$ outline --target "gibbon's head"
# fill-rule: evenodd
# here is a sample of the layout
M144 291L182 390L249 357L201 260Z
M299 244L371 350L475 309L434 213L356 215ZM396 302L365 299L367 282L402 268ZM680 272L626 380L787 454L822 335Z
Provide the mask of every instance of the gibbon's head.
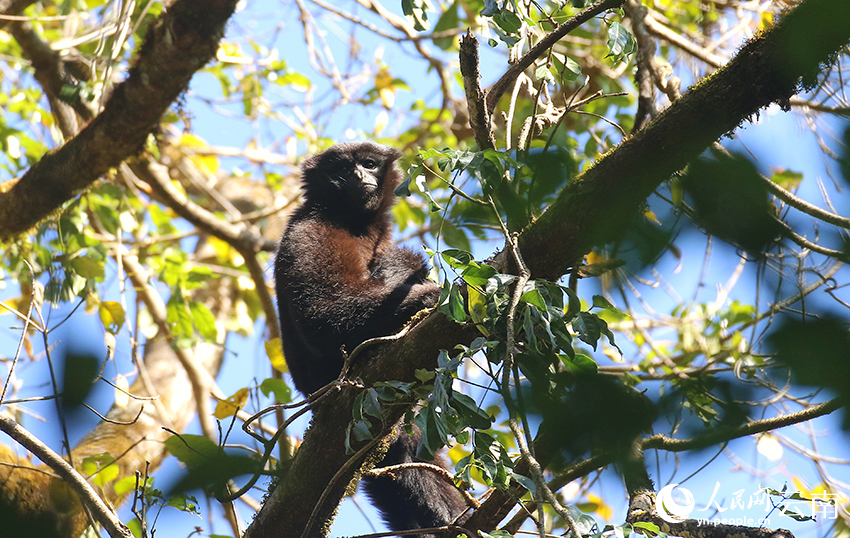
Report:
M397 183L400 172L394 163L403 153L394 148L367 141L336 144L325 151L309 158L302 164L303 186L306 200L308 204L350 212L362 212L373 213L387 208L393 203L393 191Z

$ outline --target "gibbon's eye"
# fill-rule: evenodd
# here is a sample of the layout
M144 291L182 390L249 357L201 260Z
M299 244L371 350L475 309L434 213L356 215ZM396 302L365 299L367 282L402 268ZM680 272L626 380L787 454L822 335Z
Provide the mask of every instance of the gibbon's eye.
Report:
M379 166L378 162L373 159L369 158L367 158L362 160L360 164L365 168L369 170L375 170L379 168Z

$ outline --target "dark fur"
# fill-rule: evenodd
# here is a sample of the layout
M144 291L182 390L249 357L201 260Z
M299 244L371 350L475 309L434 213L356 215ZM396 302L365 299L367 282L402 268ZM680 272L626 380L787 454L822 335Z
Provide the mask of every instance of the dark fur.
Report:
M343 364L341 345L350 353L360 343L370 338L396 333L417 311L434 305L439 295L438 285L427 279L427 268L421 255L394 245L389 213L400 174L394 162L402 155L398 150L369 142L339 144L307 160L302 166L305 203L293 214L281 241L275 264L275 277L284 353L293 380L299 391L308 395L337 378ZM366 490L390 527L397 530L445 525L466 507L457 490L430 471L410 469L398 474L398 478L364 478ZM381 466L413 461L419 434L412 436L402 433L393 441Z

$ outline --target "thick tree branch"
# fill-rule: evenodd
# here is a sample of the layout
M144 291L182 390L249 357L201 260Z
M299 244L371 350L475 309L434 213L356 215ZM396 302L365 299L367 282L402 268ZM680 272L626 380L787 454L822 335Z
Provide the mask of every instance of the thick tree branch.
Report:
M19 180L0 185L0 241L7 241L28 230L125 159L139 151L170 105L185 89L194 73L214 58L227 21L235 9L236 0L177 0L152 26L127 79L117 87L101 113L74 138L57 150L48 154L28 170Z
M786 106L789 99L802 85L814 84L819 69L850 41L850 26L842 23L850 14L850 4L839 0L807 0L784 18L776 27L750 40L728 64L696 85L642 130L625 141L568 184L555 201L520 237L520 247L532 273L543 278L559 278L573 264L594 247L616 239L640 206L656 187L708 148L715 141L773 102ZM496 257L496 264L503 268L510 266L505 252ZM552 237L558 237L558 248L553 248ZM812 28L818 28L817 37L813 36Z
M116 517L114 513L103 501L83 477L64 459L54 452L7 415L0 413L0 429L6 433L22 446L34 454L60 476L64 482L70 485L93 514L94 518L104 527L112 538L131 538L133 533Z
M523 258L536 277L558 278L593 247L616 238L629 219L656 187L711 146L713 142L774 101L785 104L803 83L812 83L821 66L850 41L850 4L843 0L806 0L771 30L751 40L728 65L692 89L634 137L628 139L568 185L551 207L519 237ZM287 535L287 529L302 529L326 483L347 461L343 442L350 417L340 409L351 409L355 391L344 390L327 398L316 412L317 427L311 428L287 473L256 518L248 535L254 537ZM434 368L438 349L451 349L455 344L470 341L479 333L473 329L462 327L436 313L417 326L407 337L380 348L369 361L369 370L362 369L362 359L354 367L367 385L379 378L412 381L415 368ZM492 514L492 505L508 502L496 491L464 526L474 530L481 514ZM502 271L510 269L507 250L496 257L493 263ZM537 461L546 466L545 450L536 449ZM329 521L335 506L322 507ZM389 425L404 409L397 409L387 420ZM348 479L356 476L353 467Z
M491 112L486 106L485 94L480 85L480 79L478 41L470 30L468 33L460 38L459 65L463 80L469 116L469 122L474 134L479 150L495 149L495 140L492 129Z
M37 35L30 23L26 22L14 22L9 26L9 31L21 47L25 55L31 61L35 77L48 97L52 110L58 119L64 135L69 138L79 131L72 111L69 118L69 109L73 110L83 121L88 122L94 115L93 109L78 96L70 103L62 100L63 88L76 86L78 81L70 71L71 65L66 63L57 52L53 51L48 44Z

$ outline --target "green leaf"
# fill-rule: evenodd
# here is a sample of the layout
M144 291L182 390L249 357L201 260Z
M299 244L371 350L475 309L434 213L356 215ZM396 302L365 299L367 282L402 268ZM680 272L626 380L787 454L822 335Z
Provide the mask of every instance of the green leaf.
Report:
M565 313L565 319L570 320L574 318L581 310L581 301L575 291L569 288L561 287L562 291L567 294L568 300L568 305L567 310Z
M396 196L403 197L411 196L410 185L414 179L421 175L424 168L422 164L415 164L408 169L408 173L404 180L395 188L394 193Z
M126 476L119 479L113 484L114 491L119 496L134 490L136 486L136 477L131 475L132 476ZM148 481L146 487L151 487L155 478L151 477L148 477Z
M72 260L70 264L74 271L75 272L82 277L88 279L96 279L101 280L104 276L104 260L88 255L80 256Z
M402 0L402 9L405 16L413 22L414 28L417 31L424 31L428 28L425 25L427 21L427 14L424 7L418 5L412 0Z
M553 53L552 56L555 66L562 78L567 81L575 81L582 72L581 66L574 60L570 57L559 53Z
M362 409L364 414L378 418L380 419L382 410L376 390L373 387L364 392L364 396L362 402Z
M309 89L312 87L312 83L309 78L299 73L290 72L273 79L276 84L282 86L288 86L290 85L298 87L299 90L304 91Z
M573 319L572 326L582 341L592 346L593 349L596 350L597 343L601 335L600 319L594 314L587 312L580 312L577 317Z
M457 0L451 4L441 16L434 27L433 32L438 32L455 29L459 26L460 20L458 13L458 9ZM446 51L452 48L455 41L455 37L433 39L435 45L442 50Z
M429 189L424 175L420 175L415 177L414 178L416 184L420 191L426 198L429 203L430 212L437 212L442 210L442 208L434 198Z
M472 263L474 259L471 253L465 250L459 249L447 249L441 252L441 257L454 269L464 270Z
M100 454L87 457L83 460L81 468L82 472L90 477L92 482L96 485L102 487L116 479L119 472L119 467L114 463L115 459L108 453L105 452Z
M134 538L142 538L142 527L140 522L138 518L134 518L128 522L127 526L131 532Z
M522 20L518 17L516 13L505 8L503 8L493 16L493 21L507 34L514 34L518 32L522 26Z
M373 437L370 430L370 424L364 420L360 420L355 422L354 422L350 430L355 440L362 442L363 441L371 440Z
M536 287L526 292L520 297L520 301L525 303L530 304L538 308L543 311L547 309L545 300L540 292Z
M180 461L190 467L199 466L223 454L222 449L215 443L203 435L186 434L174 435L165 440L165 448Z
M530 492L533 496L536 489L536 485L532 479L523 475L512 472L509 472L511 479L517 482Z
M484 264L477 266L470 265L462 272L462 277L470 286L477 286L483 288L487 283L490 278L496 275L496 270L491 266Z
M216 322L215 317L207 306L202 303L193 301L189 304L194 324L201 336L207 340L214 341L218 340L218 330L216 326Z
M194 289L200 286L209 285L209 281L212 276L212 271L208 266L202 265L193 265L186 273L185 277L186 289Z
M491 17L495 15L499 11L498 4L497 0L485 0L483 9L480 11L480 15L484 17Z
M180 338L187 338L194 335L194 329L191 311L187 303L180 294L173 293L167 304L167 320L171 327L175 337Z
M555 82L554 76L552 74L547 63L543 63L543 64L537 67L534 72L534 76L535 80L540 81L544 80L551 83Z
M653 523L649 522L636 522L631 524L634 528L638 528L647 530L654 535L660 534L660 528Z
M471 428L480 429L484 429L489 428L492 422L491 418L484 410L480 409L472 398L464 394L457 392L453 392L451 398L452 406Z
M446 308L440 309L449 316L448 317L460 323L464 323L467 319L467 315L465 307L465 302L458 286L452 284L451 287Z
M577 352L571 360L564 360L564 356L561 356L564 364L569 367L572 372L578 375L595 374L598 370L598 365L591 357Z
M177 509L184 512L200 516L200 511L198 507L196 498L193 496L176 493L171 495L166 505Z
M616 21L612 21L608 30L608 39L607 43L609 54L605 57L613 57L616 63L632 54L636 49L636 44L633 37L623 25Z
M797 188L803 180L803 174L786 169L781 169L774 172L774 173L771 177L771 181L787 190L792 190Z
M599 308L611 311L625 317L629 316L623 312L616 307L609 301L603 296L599 295L594 295L592 299L592 308Z
M266 378L260 385L261 392L266 396L273 394L275 399L278 403L290 403L292 400L292 395L290 387L281 379L271 378Z

